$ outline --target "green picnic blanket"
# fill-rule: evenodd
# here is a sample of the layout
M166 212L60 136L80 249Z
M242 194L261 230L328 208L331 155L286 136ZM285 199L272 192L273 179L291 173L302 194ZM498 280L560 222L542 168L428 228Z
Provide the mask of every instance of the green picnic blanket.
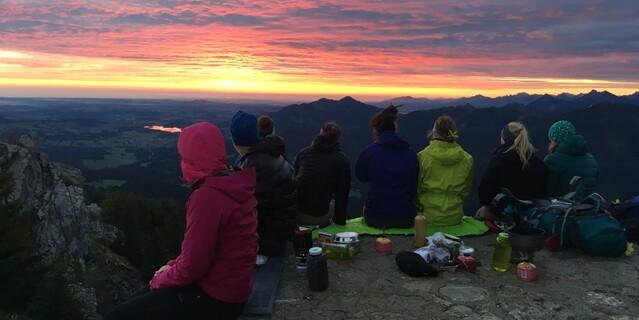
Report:
M333 234L341 232L350 231L359 233L361 235L405 235L407 236L414 235L414 228L393 228L384 230L368 226L364 222L362 217L348 220L345 226L335 225L331 225L320 229L321 231ZM437 232L441 232L452 235L461 237L462 236L481 235L488 231L488 229L485 224L481 221L476 220L471 217L464 216L461 223L457 225L444 227L438 226L427 226L427 234L431 235Z

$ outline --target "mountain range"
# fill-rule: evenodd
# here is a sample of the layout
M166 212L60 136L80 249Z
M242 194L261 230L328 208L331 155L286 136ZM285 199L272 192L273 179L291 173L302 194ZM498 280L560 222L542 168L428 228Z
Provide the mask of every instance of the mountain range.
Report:
M509 95L492 98L481 95L477 95L470 97L457 98L451 99L442 98L438 99L418 98L407 96L390 99L378 102L372 104L379 107L384 107L391 104L404 106L402 112L433 109L452 106L472 106L478 108L497 107L514 104L526 107L533 112L567 112L590 107L598 103L614 103L639 104L639 91L633 94L624 96L617 96L607 91L599 91L593 90L589 92L576 95L568 93L564 93L557 95L520 93L513 95Z

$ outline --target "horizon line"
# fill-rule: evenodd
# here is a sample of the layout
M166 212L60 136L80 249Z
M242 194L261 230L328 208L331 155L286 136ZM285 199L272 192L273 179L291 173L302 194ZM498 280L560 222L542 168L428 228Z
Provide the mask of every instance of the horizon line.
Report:
M568 94L576 96L583 95L593 92L607 92L619 97L627 96L639 93L639 89L628 91L633 93L623 94L615 93L613 89L598 89L594 88L584 92L578 92L578 93L566 91L559 93L546 93L521 91L514 93L499 95L490 95L479 93L471 95L463 95L451 97L437 97L406 95L390 96L380 96L376 99L364 98L358 98L354 95L327 94L323 95L310 94L306 95L276 94L272 94L270 97L261 95L255 96L248 94L244 96L233 97L227 96L214 96L208 95L204 96L195 94L190 95L186 92L172 94L169 92L155 96L115 95L89 95L85 96L79 95L28 95L24 94L14 95L0 95L0 99L40 99L63 100L80 100L84 99L89 100L93 99L98 100L153 100L176 101L194 101L201 100L209 102L218 102L239 104L262 103L268 103L279 104L290 103L295 104L321 100L321 99L340 100L349 97L361 102L372 103L380 103L395 99L405 98L420 99L426 99L435 101L440 100L450 100L470 98L480 96L493 99L510 96L514 96L522 94L533 95L545 95L558 96L564 94ZM128 92L134 93L134 90L120 90L116 93L121 94Z

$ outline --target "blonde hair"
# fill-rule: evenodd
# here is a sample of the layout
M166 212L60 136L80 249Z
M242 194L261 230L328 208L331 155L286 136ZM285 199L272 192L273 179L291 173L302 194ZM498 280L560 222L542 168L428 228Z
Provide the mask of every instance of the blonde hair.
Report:
M522 163L522 168L526 168L529 164L529 160L531 159L535 152L535 148L529 140L529 136L528 132L526 128L522 123L518 122L511 122L506 126L510 132L515 138L515 139L512 145L506 152L513 150L515 150L519 157Z

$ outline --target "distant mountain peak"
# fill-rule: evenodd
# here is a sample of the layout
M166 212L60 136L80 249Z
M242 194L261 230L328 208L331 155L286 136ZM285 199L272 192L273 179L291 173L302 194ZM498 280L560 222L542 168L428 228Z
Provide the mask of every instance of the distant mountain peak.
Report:
M588 93L583 96L600 96L617 97L617 96L606 90L600 91L595 90L593 89Z
M341 99L338 101L345 102L360 102L358 101L352 97L350 96L346 96Z

